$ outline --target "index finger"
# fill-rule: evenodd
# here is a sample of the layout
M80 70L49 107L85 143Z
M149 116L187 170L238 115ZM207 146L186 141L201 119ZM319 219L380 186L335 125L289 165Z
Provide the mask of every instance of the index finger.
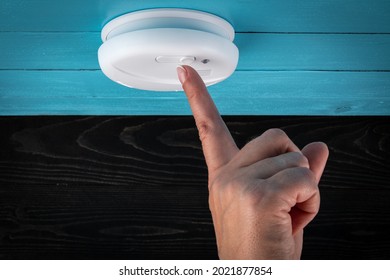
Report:
M200 139L202 143L203 151L208 168L211 172L228 163L238 151L238 149L229 131L221 117L210 95L209 94L203 81L196 71L192 67L185 65L177 68L179 78L188 99L196 124L199 134Z

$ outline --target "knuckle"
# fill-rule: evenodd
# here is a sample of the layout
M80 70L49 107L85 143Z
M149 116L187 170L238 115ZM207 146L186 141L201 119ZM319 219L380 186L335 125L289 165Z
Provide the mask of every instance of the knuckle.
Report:
M211 137L215 135L218 135L221 131L220 127L218 125L218 121L212 118L206 118L197 121L196 124L198 131L200 140L201 140L203 143L205 139Z
M309 168L303 167L297 167L296 166L295 171L297 175L297 176L301 176L301 177L306 179L308 181L317 185L316 183L316 179L314 174Z
M218 197L221 201L235 201L239 200L241 201L245 201L245 205L249 206L252 205L256 205L259 201L258 191L259 187L257 182L249 180L241 174L236 174L236 176L231 176L231 173L224 173L214 179L211 184L209 189L210 191L210 197L213 196L213 200Z
M212 133L213 129L211 124L210 123L212 122L208 122L203 120L197 123L198 133L199 133L199 137L202 142Z
M223 196L225 198L233 198L237 196L237 193L240 189L241 182L235 178L225 178L228 177L222 174L214 179L211 184L209 189L211 194L212 193L219 197Z
M269 137L278 138L282 138L287 137L287 135L282 129L276 128L271 128L273 129L269 129L264 132L265 135Z
M293 170L295 171L297 175L304 177L310 177L311 172L308 168L302 167L297 167Z
M308 168L309 166L309 162L306 156L305 156L300 152L291 152L289 153L292 158L292 159L296 164L298 166L304 167Z

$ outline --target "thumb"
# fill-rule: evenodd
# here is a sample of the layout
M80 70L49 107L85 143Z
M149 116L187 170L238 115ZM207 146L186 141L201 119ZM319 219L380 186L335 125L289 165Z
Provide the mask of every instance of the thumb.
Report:
M326 144L321 142L314 142L305 146L302 150L303 155L308 159L309 163L310 169L314 174L318 183L319 182L326 164L329 154L328 148Z

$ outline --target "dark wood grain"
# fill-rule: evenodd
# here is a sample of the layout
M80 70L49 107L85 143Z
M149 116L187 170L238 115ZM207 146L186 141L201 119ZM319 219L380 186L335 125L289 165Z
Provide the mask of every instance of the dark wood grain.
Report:
M193 119L189 117L54 117L2 117L0 121L0 258L5 259L217 259L214 233L207 202L207 173ZM390 259L390 162L390 117L225 117L226 121L240 147L270 127L281 127L301 147L312 141L325 141L330 149L330 158L320 185L322 200L320 213L306 230L303 258L310 259Z

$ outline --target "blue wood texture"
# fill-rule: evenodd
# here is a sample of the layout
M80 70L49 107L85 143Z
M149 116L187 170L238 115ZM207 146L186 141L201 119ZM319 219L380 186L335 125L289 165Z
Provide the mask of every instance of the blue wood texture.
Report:
M390 115L390 0L365 1L361 0L326 0L268 1L262 0L230 1L159 1L135 1L105 0L100 1L3 0L0 4L0 115L83 115L87 114L134 115L186 115L191 113L182 93L146 92L123 87L111 81L101 73L97 60L97 50L101 43L100 38L101 27L109 20L124 13L149 8L169 7L190 8L213 13L229 20L237 30L235 42L240 50L240 60L237 70L230 79L209 88L223 115Z
M271 1L267 0L200 0L196 1L188 0L159 0L137 1L109 0L66 0L2 0L0 4L0 31L100 31L102 26L111 19L125 13L142 9L168 7L196 9L216 14L230 21L234 26L237 32L298 32L363 33L390 33L390 1L386 0L286 0Z
M390 72L350 72L308 71L238 71L230 78L224 82L209 88L221 113L225 115L363 115L389 115L390 94ZM191 114L183 92L154 92L142 91L126 88L105 78L101 71L91 71L2 71L0 78L0 90L1 94L0 111L4 115L17 115L22 112L28 115L54 114L61 115L71 114L89 115L93 114L114 115L186 115ZM14 91L10 92L7 89L12 87Z

